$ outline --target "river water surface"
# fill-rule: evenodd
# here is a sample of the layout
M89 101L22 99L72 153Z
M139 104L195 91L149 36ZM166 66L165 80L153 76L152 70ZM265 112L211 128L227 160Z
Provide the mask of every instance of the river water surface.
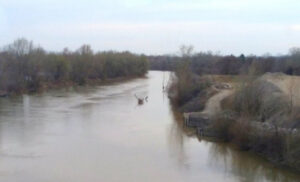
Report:
M0 182L125 182L154 182L170 181L174 182L189 181L209 181L213 182L224 181L236 182L269 181L300 181L300 176L274 167L263 160L246 153L236 151L227 145L201 141L195 137L189 136L189 132L183 129L181 120L177 113L173 112L168 99L162 91L163 80L167 80L168 72L158 72L150 71L147 78L135 79L122 83L93 87L84 87L73 90L68 90L51 91L43 94L0 99ZM149 97L148 101L142 105L138 105L134 95Z

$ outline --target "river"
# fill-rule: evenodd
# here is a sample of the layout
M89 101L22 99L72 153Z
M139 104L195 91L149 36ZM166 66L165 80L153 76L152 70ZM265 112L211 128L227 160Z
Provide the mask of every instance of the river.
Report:
M127 182L168 181L176 182L189 181L239 182L266 181L300 181L300 176L282 169L278 169L262 159L245 152L236 151L228 145L200 140L194 136L190 136L190 132L182 127L182 122L177 113L173 112L167 96L162 92L162 82L167 79L169 72L150 71L147 78L134 79L125 82L99 86L80 87L76 89L50 91L42 94L26 95L13 98L1 98L0 103L0 182L116 182L123 181ZM148 96L149 100L142 105L138 105L134 94L141 96Z

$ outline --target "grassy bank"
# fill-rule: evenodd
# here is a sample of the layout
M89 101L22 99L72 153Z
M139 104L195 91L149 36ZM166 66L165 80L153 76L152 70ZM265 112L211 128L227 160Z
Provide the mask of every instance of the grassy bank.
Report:
M141 55L136 55L129 52L94 52L89 45L84 45L74 52L65 49L61 52L48 52L38 46L33 45L33 43L24 39L20 39L2 48L0 55L0 92L9 94L13 93L34 92L51 87L59 87L71 85L82 85L93 82L102 82L106 80L142 76L148 71L148 63L146 57Z

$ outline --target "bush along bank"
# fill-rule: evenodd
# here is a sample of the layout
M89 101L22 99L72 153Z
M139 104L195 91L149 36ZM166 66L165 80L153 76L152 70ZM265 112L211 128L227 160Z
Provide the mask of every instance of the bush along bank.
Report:
M265 79L264 76L259 77L253 76L244 76L235 86L230 95L220 100L220 105L221 109L208 115L203 111L204 105L200 108L198 106L188 110L181 110L184 114L185 122L186 126L196 127L198 136L211 137L224 141L233 143L239 150L251 151L262 156L275 164L286 166L300 171L300 136L299 132L300 122L300 107L295 104L295 98L282 92L280 88ZM194 102L202 100L207 101L218 95L218 92L211 95L199 94L200 93L207 93L219 84L215 82L211 82L196 95L188 100L183 106L179 105L179 108L185 108L184 106ZM205 76L201 76L202 80L206 80ZM206 82L203 81L196 84L202 84ZM178 81L173 84L181 84ZM177 91L179 90L177 87L173 86Z
M231 76L219 75L209 75L193 71L193 66L191 63L191 54L183 54L175 70L171 85L169 88L169 96L172 102L183 115L185 126L196 128L197 134L200 136L217 138L223 141L233 143L238 149L246 151L251 151L262 156L275 164L286 166L296 170L300 171L300 136L299 132L300 126L300 103L299 96L300 78L297 76L289 76L282 73L267 73L262 75L257 70L255 66L251 66L247 74ZM231 85L227 84L231 81ZM231 87L231 91L227 89Z
M222 101L222 106L224 110L212 119L212 129L217 130L221 134L220 137L226 141L234 143L239 149L252 151L263 156L274 163L281 165L287 166L300 171L300 136L299 132L300 118L300 107L296 105L291 104L291 99L296 99L284 94L277 86L261 78L245 81L241 87L237 89L233 95L227 98Z
M14 94L26 92L35 92L47 87L62 85L83 85L95 81L102 81L120 78L144 76L148 69L148 62L145 56L133 54L129 52L115 52L111 51L107 52L100 52L94 53L89 45L84 45L74 52L65 49L61 52L46 52L43 48L33 45L33 43L24 39L19 39L10 44L0 50L0 95Z

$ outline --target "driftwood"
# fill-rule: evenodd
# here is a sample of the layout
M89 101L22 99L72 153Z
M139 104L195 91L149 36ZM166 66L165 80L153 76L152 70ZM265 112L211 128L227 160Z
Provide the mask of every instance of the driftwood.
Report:
M144 101L148 102L148 96L147 96L143 98L139 98L135 93L134 95L138 101L139 106L140 105L144 104Z

